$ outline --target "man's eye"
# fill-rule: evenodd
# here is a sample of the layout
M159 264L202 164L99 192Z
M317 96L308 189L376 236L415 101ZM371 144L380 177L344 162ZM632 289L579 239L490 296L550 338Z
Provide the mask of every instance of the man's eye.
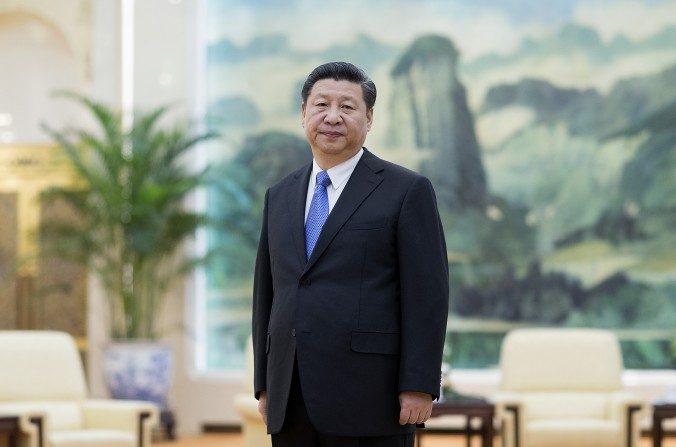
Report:
M343 109L352 110L354 109L354 107L350 105L344 104L346 105L342 105L342 107Z
M320 102L316 104L316 106L323 107L327 106L326 105L326 103L322 102Z

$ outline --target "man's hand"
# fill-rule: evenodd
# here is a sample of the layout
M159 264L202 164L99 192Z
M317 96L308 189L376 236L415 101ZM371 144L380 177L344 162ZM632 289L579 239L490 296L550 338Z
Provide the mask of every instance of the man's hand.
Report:
M264 422L267 426L267 392L263 391L262 391L259 396L258 405L258 410L261 415Z
M414 424L419 424L424 422L430 417L432 410L432 396L426 393L405 391L399 394L400 412L399 425Z

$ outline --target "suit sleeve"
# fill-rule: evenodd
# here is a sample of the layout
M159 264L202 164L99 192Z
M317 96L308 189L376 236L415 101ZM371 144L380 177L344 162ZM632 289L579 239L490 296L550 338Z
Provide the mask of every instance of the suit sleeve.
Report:
M255 267L253 293L252 332L254 356L254 383L255 399L259 398L261 392L266 390L267 360L266 348L268 335L267 331L273 299L273 289L268 240L268 203L269 189L265 197L262 225Z
M406 193L399 216L397 233L401 309L401 351L399 373L399 391L415 391L427 393L438 399L440 389L440 370L447 323L449 291L448 264L445 240L433 188L429 180L424 177L418 177Z

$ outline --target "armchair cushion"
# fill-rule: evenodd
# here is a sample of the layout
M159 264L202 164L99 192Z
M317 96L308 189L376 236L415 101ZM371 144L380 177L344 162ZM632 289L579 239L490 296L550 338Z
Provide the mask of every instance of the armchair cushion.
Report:
M608 409L609 399L608 395L600 393L570 392L552 392L550 393L524 393L522 402L527 410L524 415L527 420L546 419L604 419L608 417L609 413Z
M78 350L71 336L64 333L48 331L0 331L0 352L7 363L0 370L0 401L51 400L59 401L84 399L86 395L86 386Z
M506 391L563 391L567 390L586 391L614 391L622 387L621 372L623 368L620 349L614 334L607 331L588 329L529 329L512 331L505 339L502 346L500 363L501 373L501 388Z
M53 433L50 439L51 447L137 447L137 442L136 435L133 433L114 430L89 430L84 430L62 431Z
M579 419L569 418L565 419L536 420L527 423L528 437L524 447L560 447L564 446L587 447L617 447L621 442L621 433L617 424L610 420L594 419Z

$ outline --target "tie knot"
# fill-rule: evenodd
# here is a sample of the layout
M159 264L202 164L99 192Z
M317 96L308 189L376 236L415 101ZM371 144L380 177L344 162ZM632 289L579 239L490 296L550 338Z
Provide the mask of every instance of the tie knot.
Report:
M325 188L329 185L331 184L331 180L327 172L328 171L320 171L316 176L316 184L321 186Z

